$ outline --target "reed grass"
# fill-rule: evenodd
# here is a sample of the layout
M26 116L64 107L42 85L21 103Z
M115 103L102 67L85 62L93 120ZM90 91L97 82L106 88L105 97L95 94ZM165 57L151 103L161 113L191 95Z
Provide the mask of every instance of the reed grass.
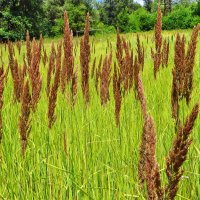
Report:
M2 124L1 156L0 165L1 170L0 177L1 182L0 195L2 199L136 199L160 199L164 198L175 199L196 199L200 195L199 170L199 127L200 122L198 116L199 86L199 77L200 69L198 65L199 53L194 57L193 52L199 52L199 43L195 38L197 34L189 30L180 32L184 37L185 50L190 48L190 53L185 54L187 58L192 60L187 64L192 66L192 91L190 95L190 102L188 106L185 98L179 102L178 124L171 116L171 92L172 84L178 83L173 80L172 71L178 61L175 44L181 44L183 39L175 42L176 32L162 32L162 37L166 39L166 46L164 41L161 53L163 58L162 50L168 52L168 67L156 71L156 80L154 80L154 62L151 57L151 47L155 45L154 32L140 33L138 38L137 34L114 35L96 36L89 36L89 16L88 14L85 31L85 35L82 39L73 37L74 68L69 83L65 75L66 87L63 95L61 85L61 78L65 48L60 39L54 39L55 47L58 43L58 48L53 47L52 39L31 40L27 33L27 43L21 43L21 49L19 54L18 43L0 45L1 58L0 63L6 70L9 65L9 71L2 85L2 76L0 76L0 95ZM100 89L105 77L108 84L111 79L109 87L109 99L104 106L101 106L101 94L108 94ZM20 96L19 100L14 103L12 99L15 85L19 81L16 88L24 88L19 90ZM90 78L94 59L98 65L94 67L94 77ZM33 95L37 100L34 113L32 108L33 104ZM112 46L112 61L109 65L109 51ZM138 178L138 163L144 164L140 169L141 174ZM36 87L37 95L32 93ZM140 182L143 182L145 187L141 187ZM41 62L44 56L46 62ZM173 128L177 125L176 132ZM86 97L84 91L88 92ZM77 55L82 55L82 59ZM144 58L144 67L142 68Z

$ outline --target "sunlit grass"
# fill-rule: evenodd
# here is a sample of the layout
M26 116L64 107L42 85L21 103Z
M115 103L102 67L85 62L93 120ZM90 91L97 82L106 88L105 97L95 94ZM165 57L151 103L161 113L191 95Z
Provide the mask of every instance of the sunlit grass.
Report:
M3 121L3 138L1 146L0 179L0 198L5 199L116 199L145 199L144 193L139 186L137 174L140 139L143 125L143 121L139 104L136 100L133 90L122 100L121 121L119 129L115 126L114 101L113 94L110 101L105 107L101 107L100 98L96 93L94 80L90 80L90 89L91 101L88 107L84 106L81 90L80 79L77 101L73 110L65 97L59 91L56 111L57 121L51 130L48 129L47 109L46 84L47 64L45 68L41 62L40 68L43 78L43 86L41 96L36 113L32 115L32 127L25 158L21 157L20 137L18 129L18 124L20 105L12 103L13 86L10 73L4 92ZM169 67L160 70L156 82L153 75L153 62L151 58L151 48L154 44L153 32L141 33L140 37L145 47L145 66L142 75L149 110L155 121L157 133L157 157L160 165L162 178L166 182L165 171L165 160L175 135L174 128L175 124L171 116L171 92L174 44L176 31L162 33L164 37L168 37L170 41ZM200 142L199 138L200 124L200 119L198 118L192 134L193 142L191 146L187 160L184 165L185 172L180 184L177 199L197 199L200 194ZM200 98L200 42L198 42L194 76L194 88L189 109L184 101L181 106L182 118L185 119L186 115ZM115 53L116 35L92 36L90 40L93 45L91 60L91 66L95 56L98 62L102 53L105 57L107 41L111 42ZM129 39L136 54L136 34L126 34L125 39ZM4 65L8 67L8 53L1 44ZM21 54L15 51L15 56L22 65L25 51L24 45ZM67 140L67 154L65 154L63 144L64 132L66 132ZM51 39L45 39L45 47L49 56ZM75 65L80 67L79 62L79 46L77 46ZM184 33L188 41L192 31L183 30L178 32ZM79 44L79 38L74 38L74 45ZM53 40L56 44L61 38L57 38ZM145 37L148 36L148 44ZM112 86L109 91L112 94Z

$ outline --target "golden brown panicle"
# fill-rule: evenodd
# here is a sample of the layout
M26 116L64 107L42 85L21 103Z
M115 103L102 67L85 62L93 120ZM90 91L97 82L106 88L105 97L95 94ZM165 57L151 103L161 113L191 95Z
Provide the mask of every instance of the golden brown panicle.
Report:
M151 200L156 199L162 199L163 195L163 190L161 186L161 181L159 169L159 166L156 159L156 132L154 123L153 119L147 112L147 104L144 92L144 89L142 81L139 75L138 76L138 84L137 90L139 99L141 104L141 108L144 120L144 123L142 136L140 148L140 158L138 168L138 173L141 184L142 184L146 183L147 189L147 199Z
M111 79L110 78L111 71L112 57L112 49L111 49L109 57L107 55L104 60L103 66L100 77L100 92L101 104L104 105L108 102L110 98L109 89Z
M142 184L146 181L147 187L147 199L151 200L156 199L162 199L163 195L163 190L161 186L161 182L159 168L158 164L156 160L156 151L155 153L156 147L156 132L155 130L153 118L149 115L147 114L145 117L145 121L143 129L142 140L142 142L140 148L140 152L139 173L139 177Z
M56 59L56 70L55 75L54 82L51 89L49 97L48 112L48 117L49 123L48 127L51 129L56 120L55 111L57 99L57 94L60 83L60 79L61 65L61 59L62 53L61 49L62 47L62 43L60 42L58 47L58 51Z
M89 35L90 23L90 19L89 12L86 17L84 32L84 35L82 39L81 38L80 51L80 59L81 67L82 85L82 89L84 100L86 104L89 103L90 98L89 91L89 70L90 52Z
M54 43L52 43L51 46L51 50L49 64L47 75L47 83L46 90L47 96L49 96L51 83L51 79L55 68L55 63L56 51L54 45Z
M156 80L156 75L159 70L161 62L161 56L162 40L162 14L160 6L160 4L158 5L157 14L157 19L155 27L155 53L152 54L154 59L154 76Z
M143 72L144 66L144 47L141 43L139 35L137 33L137 47L136 52L137 50L137 55L138 63L140 64L140 68Z
M173 75L172 94L171 98L172 116L174 119L178 120L179 110L179 101L184 98L186 99L187 104L189 104L192 91L193 87L193 76L194 64L196 52L197 40L199 29L198 25L197 27L194 27L190 41L188 48L187 53L185 53L185 38L183 35L182 39L179 34L177 34L175 46L174 64Z
M21 148L22 156L24 156L25 152L28 142L28 140L31 128L30 122L31 106L31 95L29 89L29 83L27 79L23 87L23 93L21 103L21 113L19 119L19 128L21 140Z
M116 125L119 126L120 124L120 117L121 103L122 99L121 92L121 83L120 76L119 76L117 71L116 62L114 67L113 82L113 88L115 103L115 113Z
M178 133L177 134L172 148L169 153L166 163L166 172L168 179L168 184L166 188L167 199L171 199L170 200L174 199L178 190L178 185L183 174L183 169L182 171L181 167L186 159L187 154L189 149L189 147L192 141L190 138L191 133L195 122L199 112L199 106L200 105L196 104L193 109L190 115L187 117L185 125L179 125Z
M64 13L64 56L62 69L61 74L61 88L63 93L64 93L66 85L66 82L69 82L73 75L74 65L73 48L73 34L71 30L70 31L69 22L68 16L66 10Z
M37 104L40 98L40 94L42 86L42 78L40 73L39 66L40 55L39 48L34 38L33 41L33 53L32 58L31 65L29 69L29 75L31 83L32 91L32 106L33 112L35 112L37 107Z

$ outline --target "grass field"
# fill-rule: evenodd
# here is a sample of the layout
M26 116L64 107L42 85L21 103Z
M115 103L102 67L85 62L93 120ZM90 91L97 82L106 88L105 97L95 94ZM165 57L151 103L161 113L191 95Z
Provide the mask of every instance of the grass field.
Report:
M20 103L13 103L13 84L10 71L5 87L3 99L4 105L2 110L3 128L3 137L1 145L0 178L0 199L7 199L100 199L145 199L145 191L139 186L138 173L139 149L143 126L144 124L139 102L135 98L133 88L122 100L119 128L115 123L115 107L112 87L110 87L111 98L106 106L101 106L100 98L95 89L95 82L90 78L90 104L85 107L82 95L79 75L77 100L73 109L59 89L56 110L56 121L52 129L48 129L48 120L47 116L48 106L48 99L45 92L48 63L44 66L41 60L40 71L42 75L42 89L36 113L31 113L31 130L24 159L21 155L21 146L18 126L20 110ZM153 71L153 61L151 57L151 47L154 47L154 32L139 33L145 48L145 61L144 70L141 74L148 106L148 111L154 118L157 134L156 155L161 171L162 184L167 182L165 171L166 156L172 146L175 135L175 122L171 116L171 104L172 70L174 66L174 52L175 34L178 32L185 35L188 43L191 34L191 30L163 32L163 38L169 38L170 46L169 64L167 68L161 68L155 81ZM197 200L200 194L200 117L195 124L192 134L192 142L187 159L183 166L185 171L180 183L176 199L186 199ZM116 49L116 35L106 35L102 36L91 36L90 40L91 46L90 68L96 56L97 64L101 55L106 56L107 41L112 42L113 52L113 64L116 59L115 53ZM194 87L189 108L185 102L181 102L181 119L185 121L186 116L191 110L195 103L199 102L200 98L200 40L197 45L194 73ZM136 33L122 35L131 42L134 54L136 56ZM75 64L80 70L79 51L80 38L74 38L74 46L78 45L76 49ZM5 52L4 45L0 45L4 67L8 68L8 48ZM20 56L15 45L15 58L22 64L25 51L25 44L23 44ZM44 46L49 57L51 41L58 43L59 39L44 39ZM66 134L66 140L67 152L64 151L64 140ZM147 44L146 35L149 39Z

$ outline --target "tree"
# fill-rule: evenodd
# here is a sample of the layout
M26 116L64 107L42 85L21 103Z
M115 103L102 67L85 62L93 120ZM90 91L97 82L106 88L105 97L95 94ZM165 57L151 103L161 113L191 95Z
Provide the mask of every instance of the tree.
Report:
M129 24L127 23L129 20L129 15L127 11L128 10L123 10L118 14L117 19L117 27L119 27L121 32L128 32L129 30Z
M198 0L197 4L196 13L199 17L200 15L200 0Z
M46 15L47 30L45 31L49 34L47 35L53 36L58 35L63 33L63 14L65 10L68 12L69 19L70 23L70 26L74 33L78 31L83 30L84 27L85 17L88 11L90 13L91 19L92 24L99 20L95 9L94 8L93 0L65 0L63 5L63 1L59 0L47 0L45 4L44 8Z
M108 25L112 25L116 27L118 23L117 15L118 16L120 12L121 13L125 11L129 14L133 11L139 8L140 7L138 3L134 3L133 0L104 0L101 6L99 6L100 18L100 20L104 22L104 23Z
M144 6L147 11L150 12L152 11L152 0L144 0Z
M39 36L40 35L40 31L42 31L42 23L44 15L42 6L43 4L43 0L1 0L0 8L1 8L0 12L0 16L1 34L0 36L4 39L20 39L24 38L26 30L30 29L30 34L35 36Z
M49 36L54 36L59 33L61 33L60 26L57 25L60 24L60 20L58 20L63 18L63 14L64 10L63 9L63 5L64 5L62 1L58 0L47 0L44 5L45 19L45 33ZM64 23L62 22L61 22L62 24Z

